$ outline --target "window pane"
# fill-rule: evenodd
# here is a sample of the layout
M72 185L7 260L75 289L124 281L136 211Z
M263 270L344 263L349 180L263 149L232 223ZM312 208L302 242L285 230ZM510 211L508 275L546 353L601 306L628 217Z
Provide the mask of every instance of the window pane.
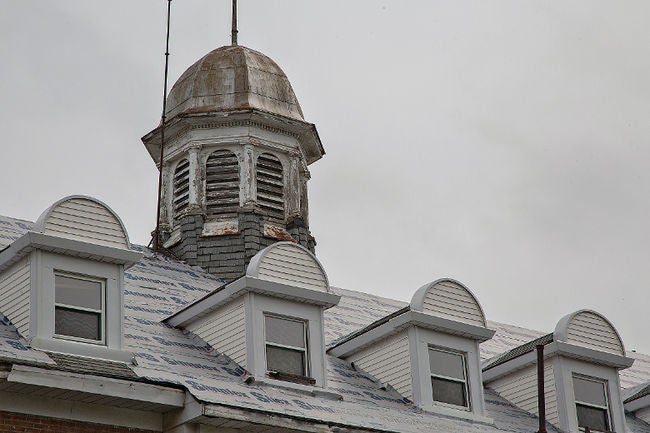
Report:
M601 409L584 406L577 404L576 407L579 427L588 427L592 430L604 432L609 429L607 412L605 409Z
M55 302L57 303L95 309L101 309L102 286L100 282L86 280L59 275L55 275Z
M575 400L600 406L606 406L605 391L604 384L605 383L576 377L573 377L574 390Z
M465 392L465 383L458 382L432 377L431 379L433 394L433 400L459 406L467 407L467 402Z
M305 324L302 322L270 316L265 316L266 341L289 346L305 348Z
M92 340L101 340L101 315L97 313L82 311L59 307L55 307L55 334L82 338Z
M437 350L433 349L429 349L429 358L431 373L433 374L465 380L465 376L463 363L461 355Z
M288 349L269 346L266 347L267 363L267 370L303 376L306 376L304 357L304 352Z

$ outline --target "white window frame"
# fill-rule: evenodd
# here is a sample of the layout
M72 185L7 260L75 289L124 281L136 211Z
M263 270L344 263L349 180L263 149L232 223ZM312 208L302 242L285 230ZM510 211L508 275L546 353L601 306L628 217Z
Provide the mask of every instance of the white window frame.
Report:
M456 378L433 373L429 363L428 367L430 380L432 378L436 378L464 384L465 399L467 404L464 406L444 402L433 399L433 385L429 379L431 387L431 396L433 404L450 408L468 411L472 411L472 404L469 384L466 354L461 352L435 346L428 346L427 355L427 361L429 361L429 354L431 350L455 355L460 357L464 376L463 380Z
M308 321L300 318L289 317L271 313L265 312L263 313L264 321L264 357L266 372L267 375L271 376L275 373L283 373L268 369L268 361L266 357L266 348L269 346L292 350L296 351L300 351L304 353L304 366L305 375L302 377L311 378L310 365L310 357L308 333ZM299 323L303 325L303 334L304 348L295 346L285 345L269 341L267 340L266 317L270 317Z
M576 374L572 374L571 381L574 394L574 402L576 409L576 421L579 431L584 432L586 427L579 427L578 412L577 406L579 405L591 408L605 410L607 421L607 428L605 432L613 431L613 422L611 414L607 380L599 378L592 377ZM604 406L578 400L575 396L575 387L573 379L577 379L589 381L601 384L603 388L605 402ZM590 430L593 432L600 432L597 430Z
M54 282L57 276L71 278L94 283L99 283L101 288L101 309L96 309L60 303L56 303L56 282L54 284L54 310L53 318L56 322L56 309L59 307L72 310L95 313L99 313L100 317L100 331L101 339L97 340L55 333L56 326L54 321L52 328L54 337L60 339L75 341L99 345L106 345L106 280L91 276L56 270L54 272Z

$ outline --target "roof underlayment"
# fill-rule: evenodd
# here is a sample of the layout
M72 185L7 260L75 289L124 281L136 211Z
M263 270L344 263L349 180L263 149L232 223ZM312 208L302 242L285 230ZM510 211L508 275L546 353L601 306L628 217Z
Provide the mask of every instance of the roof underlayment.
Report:
M342 396L342 400L270 386L244 383L244 369L193 334L165 325L162 320L191 302L222 285L223 281L199 269L153 254L147 248L134 246L145 255L143 259L125 272L125 311L124 334L125 349L134 352L137 364L129 369L113 365L85 366L73 357L53 356L29 348L7 319L0 320L0 362L44 367L90 374L141 380L155 383L181 385L201 402L287 416L295 419L379 431L420 432L425 431L469 433L478 432L531 432L537 430L537 418L517 408L489 389L485 390L487 416L494 420L494 424L486 424L428 413L417 408L391 388L385 389L376 379L333 356L327 356L328 391ZM325 340L327 345L374 322L404 307L406 303L359 292L333 288L333 292L342 296L339 305L325 311ZM546 334L505 324L489 322L488 326L496 331L495 337L481 345L481 356L485 361ZM620 373L622 388L638 388L650 381L650 356L634 353L627 353L637 360L632 367ZM33 223L0 216L0 251L31 228ZM650 426L628 414L627 421L629 430L635 433L650 433Z

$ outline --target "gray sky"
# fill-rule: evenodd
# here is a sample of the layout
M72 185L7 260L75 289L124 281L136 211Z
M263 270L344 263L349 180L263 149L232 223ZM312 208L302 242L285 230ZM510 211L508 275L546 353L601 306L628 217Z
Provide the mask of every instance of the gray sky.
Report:
M650 1L624 1L430 1L284 1L240 0L240 43L271 56L288 75L308 121L316 123L327 154L311 167L310 200L311 228L318 241L317 253L334 285L407 300L420 285L447 275L463 282L477 295L489 319L551 332L560 317L581 307L601 311L619 329L627 348L650 353L650 224L650 145L650 26ZM92 195L106 202L123 218L133 242L147 244L154 225L157 171L139 138L157 125L161 109L165 0L59 1L3 1L0 16L0 130L2 136L0 214L33 220L56 199L75 193ZM173 0L170 86L187 67L213 48L229 43L229 0Z

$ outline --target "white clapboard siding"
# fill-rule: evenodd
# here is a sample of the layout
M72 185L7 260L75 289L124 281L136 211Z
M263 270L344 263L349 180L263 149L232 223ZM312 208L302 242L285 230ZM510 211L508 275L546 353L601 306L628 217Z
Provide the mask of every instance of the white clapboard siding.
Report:
M0 275L0 312L8 318L24 338L29 338L30 304L30 265L29 258L25 258L12 266Z
M636 417L646 422L646 423L650 423L650 408L644 408L639 410L634 413Z
M534 365L508 375L486 385L496 391L502 396L520 408L532 414L538 415L537 386L537 367ZM544 375L546 409L547 421L556 426L559 426L559 419L557 403L557 394L555 385L553 365L552 360L546 360L545 364Z
M328 286L326 277L319 265L310 254L296 246L288 244L280 244L271 247L261 260L258 266L258 273L257 277L261 279L304 288L323 291L328 291Z
M587 311L583 311L575 315L570 322L567 328L567 342L573 344L598 350L620 355L624 355L623 347L617 333L607 321L598 315Z
M225 305L214 311L188 326L187 329L199 336L205 341L218 351L227 355L242 367L246 369L246 329L244 303L242 298Z
M423 306L423 311L433 315L479 326L485 326L485 320L480 307L474 297L465 288L458 284L451 281L442 281L429 288L424 299Z
M413 397L411 368L409 350L409 343L406 331L395 335L360 351L347 358L347 361L354 362L355 366L372 375L383 383L389 384L394 388L402 395L410 399Z
M128 248L127 239L120 222L111 211L99 203L83 198L73 198L62 202L51 211L44 223L44 233L93 243L113 247Z

